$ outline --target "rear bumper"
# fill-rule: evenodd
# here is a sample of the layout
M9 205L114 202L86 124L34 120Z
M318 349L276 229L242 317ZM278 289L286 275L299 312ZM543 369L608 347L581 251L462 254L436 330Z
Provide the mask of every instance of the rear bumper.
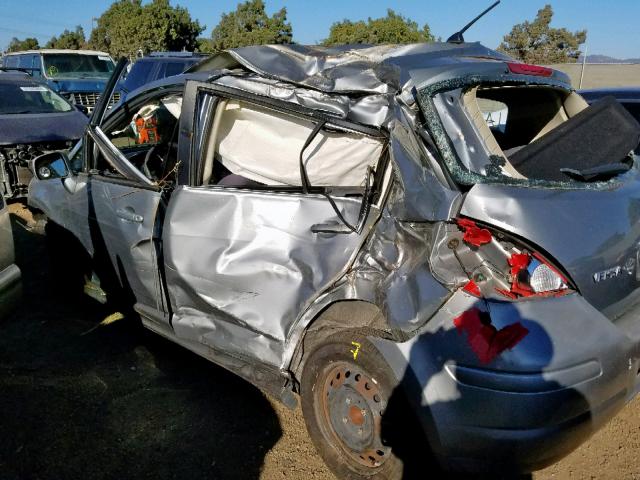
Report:
M19 268L14 263L0 272L0 318L1 318L10 312L17 304L22 294L21 279L21 273Z
M611 418L636 394L639 383L638 372L640 367L638 341L591 307L579 294L561 298L512 303L499 303L480 301L465 294L456 294L416 337L402 344L372 339L396 373L405 394L416 411L431 448L440 461L449 468L467 470L528 472L543 468L568 454ZM518 322L529 332L512 350L505 350L488 364L480 362L470 345L466 332L458 332L453 323L454 317L471 308L484 309L490 316L491 322L497 330ZM640 324L640 311L634 316Z

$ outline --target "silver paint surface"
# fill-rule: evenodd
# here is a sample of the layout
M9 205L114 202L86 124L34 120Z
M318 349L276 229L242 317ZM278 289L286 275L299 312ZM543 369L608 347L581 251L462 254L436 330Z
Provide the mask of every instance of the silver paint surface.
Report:
M122 285L129 285L135 295L137 302L162 310L162 294L159 281L159 267L153 241L153 235L156 216L161 194L155 191L118 184L95 177L90 180L91 184L89 222L93 222L99 229L99 233L94 231L93 236L100 235L110 257L114 270L118 275ZM140 221L132 220L135 216Z
M337 223L338 219L326 198L316 195L253 192L236 189L210 188L180 188L173 193L167 214L163 236L167 281L174 314L172 324L177 336L189 340L196 340L224 350L251 356L273 365L280 365L283 344L300 311L319 293L338 277L357 251L362 236L354 234L313 233L310 228L316 224ZM335 198L336 202L347 219L353 221L357 218L361 202L356 199Z

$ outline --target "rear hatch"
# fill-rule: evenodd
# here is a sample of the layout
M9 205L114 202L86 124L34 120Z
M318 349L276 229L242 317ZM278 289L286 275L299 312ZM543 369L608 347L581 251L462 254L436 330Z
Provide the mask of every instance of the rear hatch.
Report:
M425 117L425 125L453 180L467 191L460 214L514 235L533 245L568 275L579 291L592 305L612 319L619 317L633 304L640 300L640 174L632 152L640 140L640 125L619 105L612 101L588 106L570 87L560 73L545 68L493 61L484 63L480 74L460 76L460 64L452 72L457 78L442 79L447 76L440 73L437 83L424 80L418 87L419 102Z
M491 184L478 184L471 188L466 197L461 211L463 215L512 233L537 246L565 270L580 292L592 305L613 319L624 313L635 302L640 282L640 272L638 268L640 241L640 177L635 169L605 189L564 190Z

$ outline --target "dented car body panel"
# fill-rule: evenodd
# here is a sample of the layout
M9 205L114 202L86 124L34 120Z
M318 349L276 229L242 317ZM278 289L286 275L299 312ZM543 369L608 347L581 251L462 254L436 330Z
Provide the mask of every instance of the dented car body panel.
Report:
M91 255L110 266L117 283L133 293L135 306L147 327L224 366L292 405L311 349L334 332L364 332L393 371L400 388L410 400L432 448L444 465L454 461L488 468L507 459L514 471L527 472L551 463L572 450L634 395L638 382L640 326L635 317L638 275L638 240L636 209L640 191L635 159L625 153L595 171L579 171L562 183L524 176L510 161L512 143L521 140L515 151L526 149L560 126L571 126L587 105L571 91L566 75L541 67L523 66L476 43L350 48L267 46L234 49L209 58L187 73L147 85L95 123L84 138L82 169L62 179L33 179L29 203L72 232ZM539 114L537 130L511 133L508 125L482 124L485 105L516 118L526 101L526 87L547 102ZM327 176L321 164L353 163L347 171L357 171L362 181ZM335 152L359 143L363 146L343 156ZM366 145L377 158L357 158ZM637 126L620 117L631 133Z
M493 224L529 240L551 255L567 272L576 284L581 294L594 306L613 319L625 312L635 301L634 293L640 285L635 266L637 261L640 236L639 214L640 194L636 172L628 172L630 177L606 190L566 190L530 189L493 185L475 185L466 197L461 213L468 217ZM613 271L606 277L598 272ZM625 205L626 209L619 209L618 205Z
M174 315L172 325L178 337L201 342L239 355L249 352L274 367L280 367L283 360L283 347L300 312L311 303L317 294L343 275L365 234L313 233L314 225L337 223L339 219L325 197L278 194L264 194L226 189L181 188L176 191L167 212L163 238L167 282ZM339 199L341 209L347 218L356 218L361 204L357 199ZM235 332L221 336L219 330L225 326ZM371 220L377 215L371 212Z
M615 325L577 294L538 302L502 303L483 301L461 294L451 298L418 335L402 344L383 339L372 339L395 368L406 389L413 392L414 408L424 413L420 418L432 441L432 446L443 462L459 468L489 469L498 464L501 472L537 470L558 460L574 449L621 408L636 394L638 363L638 337ZM487 367L479 361L468 344L472 338L467 330L457 328L454 320L473 308L489 313L492 325L499 331L519 322L529 333L513 350L506 350Z
M16 306L21 294L21 272L19 268L15 263L14 243L10 218L8 210L3 198L0 195L0 319Z

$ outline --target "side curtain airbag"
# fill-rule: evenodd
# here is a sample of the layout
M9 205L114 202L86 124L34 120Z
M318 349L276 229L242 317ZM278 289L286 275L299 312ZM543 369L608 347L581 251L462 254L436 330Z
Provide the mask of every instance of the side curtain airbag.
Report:
M300 119L245 105L235 101L229 101L222 116L217 137L216 151L222 164L234 174L269 185L301 185L299 162L300 152L315 124ZM305 150L303 158L310 183L315 186L363 186L368 166L375 166L381 155L383 144L380 140L351 133L322 130Z

